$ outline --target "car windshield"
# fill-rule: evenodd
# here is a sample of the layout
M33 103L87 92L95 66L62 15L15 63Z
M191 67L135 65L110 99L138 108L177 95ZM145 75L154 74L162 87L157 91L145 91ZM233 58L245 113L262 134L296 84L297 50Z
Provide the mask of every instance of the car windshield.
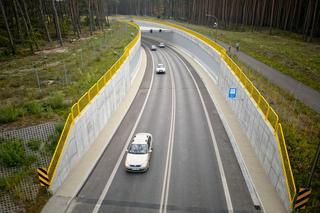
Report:
M131 144L131 145L128 150L129 153L134 154L146 154L148 150L147 145L145 144Z
M164 65L162 64L158 64L159 69L160 68L164 67Z

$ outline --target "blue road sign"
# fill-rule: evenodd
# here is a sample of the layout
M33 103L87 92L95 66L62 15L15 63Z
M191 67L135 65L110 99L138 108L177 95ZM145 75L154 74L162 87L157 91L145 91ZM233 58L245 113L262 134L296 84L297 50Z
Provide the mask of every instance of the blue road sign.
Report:
M236 98L236 94L237 90L236 88L229 88L229 93L228 97L232 99Z

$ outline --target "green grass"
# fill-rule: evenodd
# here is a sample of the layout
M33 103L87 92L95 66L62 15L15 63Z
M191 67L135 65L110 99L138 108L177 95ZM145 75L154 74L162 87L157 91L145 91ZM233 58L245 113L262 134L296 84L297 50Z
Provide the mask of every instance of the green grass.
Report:
M274 30L272 35L270 36L268 30L253 31L253 32L248 29L243 31L219 30L209 29L209 27L183 23L178 23L209 37L214 38L218 37L218 39L234 47L236 42L240 41L240 50L268 65L286 74L319 91L320 87L320 42L307 43L303 41L301 35L278 30Z
M260 74L242 63L236 58L236 57L232 57L241 68L279 115L280 121L282 123L289 156L293 172L297 187L305 186L308 178L308 173L311 169L313 159L316 153L318 142L319 144L320 120L320 114L314 111L296 99L290 94L273 84ZM320 206L320 171L319 166L313 178L312 189L312 197L308 204L308 211L313 212Z
M64 47L60 48L61 52L53 51L49 52L40 52L34 55L9 57L0 58L0 97L1 101L0 106L0 129L27 125L31 123L35 124L45 121L64 121L69 112L71 105L77 101L115 62L123 54L123 49L134 37L130 34L136 35L137 30L130 25L112 20L110 28L102 32L96 32L94 36L89 37L70 43L66 41Z

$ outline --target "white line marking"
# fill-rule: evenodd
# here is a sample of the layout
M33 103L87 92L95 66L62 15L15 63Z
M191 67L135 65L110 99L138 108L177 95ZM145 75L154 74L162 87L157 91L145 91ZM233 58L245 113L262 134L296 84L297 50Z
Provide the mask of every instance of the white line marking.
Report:
M214 134L212 126L207 109L204 103L204 101L197 83L196 82L191 72L188 67L185 63L180 57L181 56L177 55L174 51L172 51L183 64L184 64L188 71L190 75L193 80L198 92L203 108L205 112L206 119L209 127L210 133L212 140L216 156L220 173L221 178L225 196L228 210L229 212L233 212L233 208L231 199L227 183L224 171L220 154L216 140Z
M97 203L96 203L95 207L92 212L95 213L97 213L100 208L103 201L112 183L118 169L125 154L127 148L135 131L142 116L144 110L151 91L153 83L154 75L154 62L152 54L151 53L152 61L153 61L152 76L148 92L145 100L139 115L131 131L130 136L129 136L118 160L107 182L107 183L100 196Z
M163 182L160 206L159 212L162 213L162 212L166 213L167 209L167 205L169 190L171 171L172 160L173 146L175 127L175 120L176 104L175 83L173 74L170 67L169 62L165 54L162 54L166 61L168 65L170 76L172 80L171 79L172 87L172 105L171 120L170 127L169 140L167 154L165 170L164 178Z

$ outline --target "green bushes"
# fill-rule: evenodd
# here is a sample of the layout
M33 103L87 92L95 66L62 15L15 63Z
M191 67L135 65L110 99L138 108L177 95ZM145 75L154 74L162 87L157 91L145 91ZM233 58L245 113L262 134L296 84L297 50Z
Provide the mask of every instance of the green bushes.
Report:
M58 109L64 107L65 103L64 105L64 96L63 92L59 91L57 92L55 92L51 94L47 100L47 106L51 107L53 109Z
M26 109L28 113L33 114L38 114L44 111L43 106L40 102L36 101L32 101L28 103L25 106Z
M41 145L41 141L34 139L32 140L30 140L27 145L28 145L29 148L34 151L38 151L39 150Z
M23 115L23 110L19 108L15 107L11 105L5 105L7 106L2 106L0 109L0 123L5 123L12 122L17 120L19 116Z
M47 147L47 150L48 152L53 154L57 145L58 142L61 134L63 130L64 124L65 123L57 123L55 126L55 130L54 134L50 135L49 137L50 143Z
M26 159L26 154L24 148L21 143L21 141L15 139L13 140L4 141L1 145L0 143L0 163L5 166L8 167L22 166L25 163Z

